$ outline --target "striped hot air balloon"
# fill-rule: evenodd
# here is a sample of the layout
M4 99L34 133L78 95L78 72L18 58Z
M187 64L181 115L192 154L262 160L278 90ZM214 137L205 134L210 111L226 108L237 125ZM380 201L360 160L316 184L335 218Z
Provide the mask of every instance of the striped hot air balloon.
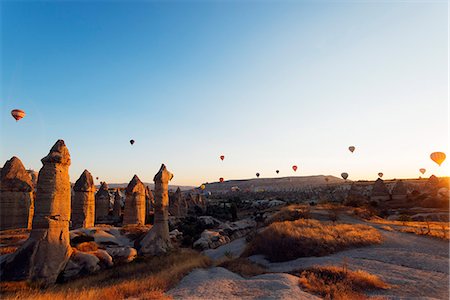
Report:
M23 118L23 116L24 118L26 114L23 110L17 109L15 109L11 111L11 114L13 118L17 121Z
M440 166L444 162L446 158L446 154L443 152L434 152L430 154L430 158L436 163Z

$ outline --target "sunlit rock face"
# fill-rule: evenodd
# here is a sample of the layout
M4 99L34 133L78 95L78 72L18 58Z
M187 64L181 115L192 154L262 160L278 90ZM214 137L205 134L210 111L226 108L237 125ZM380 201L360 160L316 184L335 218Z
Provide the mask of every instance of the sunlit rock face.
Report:
M135 225L145 225L145 202L146 190L144 185L136 175L134 176L128 185L126 189L126 197L124 213L123 224L128 225L134 224Z
M383 179L378 178L375 182L373 186L372 192L370 198L371 201L386 201L391 199L390 194L388 189L384 183Z
M63 140L58 140L47 156L42 159L43 166L40 170L37 185L35 211L32 224L32 230L28 239L16 252L1 260L0 271L2 279L27 279L45 285L51 284L55 282L59 274L64 268L72 252L69 235L69 226L71 210L71 188L69 177L70 155Z
M169 199L168 194L168 183L173 178L173 174L169 172L164 164L162 164L161 168L154 178L155 190L154 225L141 241L141 246L140 253L144 255L160 255L165 253L172 248L169 235L168 214Z
M72 214L71 218L72 222L72 228L84 228L93 227L95 222L95 191L96 189L94 183L93 178L90 172L86 170L84 171L76 182L73 188L74 192L72 200Z
M34 210L34 199L33 191L34 187L31 176L29 174L25 169L20 159L16 157L13 157L7 161L1 171L0 196L0 230L20 228L30 228Z
M110 205L110 196L106 182L102 182L100 187L96 194L95 195L95 222L101 222L106 219L109 213Z

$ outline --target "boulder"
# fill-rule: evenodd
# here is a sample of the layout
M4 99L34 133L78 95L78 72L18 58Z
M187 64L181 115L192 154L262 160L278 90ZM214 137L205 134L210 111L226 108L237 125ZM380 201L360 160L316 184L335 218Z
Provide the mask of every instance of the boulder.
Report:
M137 257L137 250L131 247L108 247L105 251L112 257L114 264L124 263L128 263L132 261Z
M58 140L51 149L49 154L41 160L43 165L39 173L36 197L36 206L32 224L32 230L28 239L14 254L3 260L0 266L0 274L3 280L16 280L27 279L45 286L54 283L61 272L65 267L72 253L69 235L69 227L71 208L71 187L69 177L70 155L63 140Z
M98 257L91 253L79 252L78 251L73 253L70 259L61 275L63 280L66 281L84 275L90 274L100 270L100 264L99 266L100 261Z
M8 160L5 164L1 171L0 198L0 230L23 228L31 228L31 223L34 211L34 197L33 193L34 187L31 176L29 175L19 158L15 157L15 156Z
M201 236L198 240L194 242L193 247L196 249L203 250L210 249L214 249L230 242L230 238L227 236L222 234L221 232L209 230L204 230L201 235Z
M173 178L173 174L169 172L164 164L162 164L160 169L154 177L155 189L154 225L144 237L141 243L140 253L144 255L160 255L168 252L172 247L169 235L168 214L169 199L168 196L168 183Z
M140 180L135 174L134 176L128 185L126 189L126 197L124 213L123 221L123 225L145 225L145 198L146 192L144 184Z
M90 172L85 169L79 178L75 183L73 188L74 194L72 200L72 228L82 228L93 227L95 222L95 187L93 178Z

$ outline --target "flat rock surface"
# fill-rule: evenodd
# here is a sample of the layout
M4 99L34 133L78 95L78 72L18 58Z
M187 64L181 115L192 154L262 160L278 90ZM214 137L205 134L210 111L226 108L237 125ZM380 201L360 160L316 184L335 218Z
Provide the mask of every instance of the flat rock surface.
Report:
M196 269L183 278L179 284L167 293L175 299L191 300L198 299L207 299L211 300L228 299L293 299L321 299L303 291L299 287L297 277L287 274L266 274L260 275L246 279L221 267L215 267L208 269Z
M383 244L367 247L353 249L322 257L307 257L285 262L275 263L268 262L262 255L250 256L251 260L264 266L273 272L288 272L316 265L342 265L345 258L350 269L360 269L379 276L394 287L385 291L378 291L374 294L398 299L403 297L410 298L418 297L422 299L426 297L438 299L449 299L449 245L447 241L434 238L399 232L380 231L384 239Z

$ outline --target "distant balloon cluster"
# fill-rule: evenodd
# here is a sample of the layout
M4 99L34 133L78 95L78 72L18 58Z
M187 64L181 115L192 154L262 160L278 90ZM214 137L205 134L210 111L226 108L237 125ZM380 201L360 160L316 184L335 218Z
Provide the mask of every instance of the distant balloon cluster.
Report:
M446 154L443 152L434 152L430 154L430 159L440 166L444 162L446 158ZM13 109L11 112L12 117L16 120L16 122L20 120L26 116L25 110L18 109ZM349 176L349 174L345 172L341 173L341 177L346 181ZM357 148L352 145L347 148L352 154ZM426 173L426 168L420 168L419 171L422 175ZM295 173L299 167L297 165L293 165L292 168ZM219 157L221 161L224 161L226 155L220 155ZM136 140L132 139L128 142L133 146ZM384 174L380 171L378 174L378 178L382 178ZM199 187L203 190L207 187L203 184ZM219 182L224 182L224 177L219 178ZM257 172L255 177L259 178L261 173ZM277 169L275 174L279 174L280 171ZM325 181L328 182L330 178L325 178ZM100 177L96 177L97 181Z

